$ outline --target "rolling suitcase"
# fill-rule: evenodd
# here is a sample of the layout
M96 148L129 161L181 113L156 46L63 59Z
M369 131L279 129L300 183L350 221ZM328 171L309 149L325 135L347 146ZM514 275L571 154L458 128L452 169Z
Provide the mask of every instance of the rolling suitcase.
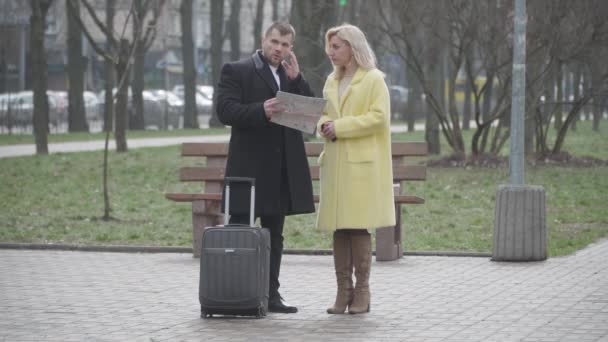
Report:
M270 230L254 226L255 200L255 178L226 177L224 225L206 228L203 234L200 261L199 299L201 307L201 317L206 318L216 314L229 315L255 316L260 319L266 315L268 305L269 283L270 239ZM230 183L245 182L251 184L250 215L250 225L229 224Z

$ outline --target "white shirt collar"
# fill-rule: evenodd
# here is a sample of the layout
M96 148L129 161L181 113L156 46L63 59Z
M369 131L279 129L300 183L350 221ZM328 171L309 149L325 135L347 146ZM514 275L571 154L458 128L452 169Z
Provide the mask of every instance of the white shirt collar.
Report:
M278 87L279 90L281 87L280 76L279 78L278 71L277 73L278 68L273 66L269 64L268 64L271 70L272 74L275 79L276 83Z

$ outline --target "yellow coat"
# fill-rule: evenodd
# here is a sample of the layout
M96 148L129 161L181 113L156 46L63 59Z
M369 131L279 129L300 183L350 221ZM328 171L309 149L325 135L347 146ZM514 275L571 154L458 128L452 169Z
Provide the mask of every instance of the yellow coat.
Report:
M318 123L319 132L322 124L328 121L334 121L337 140L333 142L326 139L323 151L319 157L320 173L320 201L317 220L317 228L331 231L341 228L377 228L395 225L395 211L393 201L393 186L390 127L390 97L383 73L376 69L366 70L359 67L346 91L338 102L338 89L339 81L331 74L327 79L323 90L324 98L328 100L324 113Z

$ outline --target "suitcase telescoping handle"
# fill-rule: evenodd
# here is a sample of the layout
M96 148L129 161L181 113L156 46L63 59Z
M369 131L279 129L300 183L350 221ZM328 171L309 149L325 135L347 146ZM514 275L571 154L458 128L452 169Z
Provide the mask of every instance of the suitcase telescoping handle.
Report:
M246 183L250 184L251 188L250 205L250 226L253 227L255 219L255 178L239 177L225 177L224 183L226 187L225 194L224 224L227 225L229 221L229 214L230 192L230 183Z

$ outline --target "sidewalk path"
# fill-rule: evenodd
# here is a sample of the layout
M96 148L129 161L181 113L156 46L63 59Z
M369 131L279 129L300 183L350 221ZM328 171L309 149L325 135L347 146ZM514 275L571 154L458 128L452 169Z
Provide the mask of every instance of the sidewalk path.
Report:
M220 135L206 135L177 137L157 138L150 138L128 139L127 145L131 149L145 147L152 147L176 145L187 142L226 142L230 139L228 134ZM72 142L60 143L53 143L49 144L49 153L63 153L85 151L103 150L105 141L101 140L95 141ZM34 144L23 144L21 145L10 145L0 146L0 158L34 155L36 150ZM395 133L407 131L407 126L403 125L396 125L391 127L391 131ZM115 140L111 139L109 143L109 148L115 151ZM416 124L416 130L420 130L424 129L424 124Z
M309 341L608 341L608 240L603 240L571 256L530 263L496 263L486 258L407 256L399 261L372 263L372 298L371 313L363 315L329 315L324 312L335 294L332 260L330 256L285 255L281 274L282 292L288 301L300 307L298 314L270 314L266 319L234 318L199 319L198 290L199 262L188 254L150 254L17 250L0 250L0 341Z
M127 145L131 149L145 147L152 147L176 145L187 142L225 142L229 140L229 135L224 134L220 135L211 135L189 136L178 137L156 138L150 138L128 139ZM104 150L105 141L100 140L94 141L71 142L61 143L53 143L49 144L49 153L63 153L85 151ZM25 144L21 145L12 145L0 146L0 158L31 155L35 154L35 145L31 144ZM113 139L109 141L109 150L115 150L115 142Z

